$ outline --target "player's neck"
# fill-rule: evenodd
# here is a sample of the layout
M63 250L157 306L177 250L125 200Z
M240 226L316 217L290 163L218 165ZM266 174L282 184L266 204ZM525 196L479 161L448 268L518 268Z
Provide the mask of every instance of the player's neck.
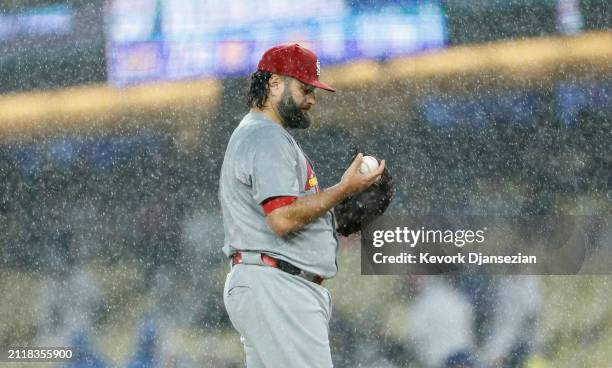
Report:
M275 109L268 105L264 105L262 108L254 107L250 110L263 114L275 123L279 124L281 127L286 128L286 127L282 119Z

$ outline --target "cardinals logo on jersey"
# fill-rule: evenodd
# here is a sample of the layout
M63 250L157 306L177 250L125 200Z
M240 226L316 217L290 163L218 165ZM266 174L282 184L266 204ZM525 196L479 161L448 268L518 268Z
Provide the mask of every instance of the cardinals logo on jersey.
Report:
M307 178L305 188L306 191L312 190L310 189L315 188L315 192L318 193L319 191L319 187L317 177L309 161L307 160L306 159L307 173Z

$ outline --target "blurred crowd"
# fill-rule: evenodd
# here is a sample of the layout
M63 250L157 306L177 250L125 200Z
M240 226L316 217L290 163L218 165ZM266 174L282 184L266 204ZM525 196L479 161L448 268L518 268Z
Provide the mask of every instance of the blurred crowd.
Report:
M74 367L103 367L121 365L132 367L240 366L240 350L217 354L215 338L222 335L237 343L224 311L221 296L223 278L228 266L221 253L223 234L216 194L222 151L235 120L228 120L213 128L202 130L207 136L198 147L185 149L168 133L148 129L93 135L66 135L0 145L0 233L0 258L5 271L36 274L39 288L30 300L35 306L30 330L0 333L0 344L74 346L81 354ZM455 120L453 124L446 124L440 114L441 101L424 104L401 121L376 123L376 134L349 130L345 126L322 124L310 131L296 132L296 137L313 161L323 186L334 184L357 149L386 159L397 181L397 193L389 212L420 215L458 213L528 215L551 214L610 214L612 191L612 109L608 106L578 109L568 117L559 113L552 97L544 93L538 109L525 114L476 112L477 119ZM543 287L539 277L464 277L416 277L401 280L408 312L405 341L387 338L384 330L366 330L340 309L335 312L331 326L336 367L520 367L541 350L534 336L534 323L543 302ZM210 345L192 348L203 351L194 357L182 354L176 335L191 331L211 336ZM100 338L127 323L132 337L113 348L96 345ZM343 239L343 246L357 249L358 241ZM115 352L126 359L119 362L108 357ZM441 115L457 119L446 108Z

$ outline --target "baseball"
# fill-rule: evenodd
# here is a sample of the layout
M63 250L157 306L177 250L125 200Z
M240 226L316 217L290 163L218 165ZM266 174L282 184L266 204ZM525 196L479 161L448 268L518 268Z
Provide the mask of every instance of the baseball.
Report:
M378 161L375 157L371 156L364 156L362 160L362 162L360 166L359 171L361 174L366 174L377 169L379 165Z

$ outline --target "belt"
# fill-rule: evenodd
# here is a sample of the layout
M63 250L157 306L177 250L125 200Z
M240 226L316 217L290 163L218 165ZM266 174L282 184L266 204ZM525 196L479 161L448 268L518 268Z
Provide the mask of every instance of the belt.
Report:
M312 274L304 271L286 261L274 258L266 254L261 253L261 259L264 264L271 267L276 268L287 273L301 277L311 282L315 283L319 285L323 282L323 278L321 276ZM231 259L232 266L243 263L242 256L241 252L236 252L230 257Z

